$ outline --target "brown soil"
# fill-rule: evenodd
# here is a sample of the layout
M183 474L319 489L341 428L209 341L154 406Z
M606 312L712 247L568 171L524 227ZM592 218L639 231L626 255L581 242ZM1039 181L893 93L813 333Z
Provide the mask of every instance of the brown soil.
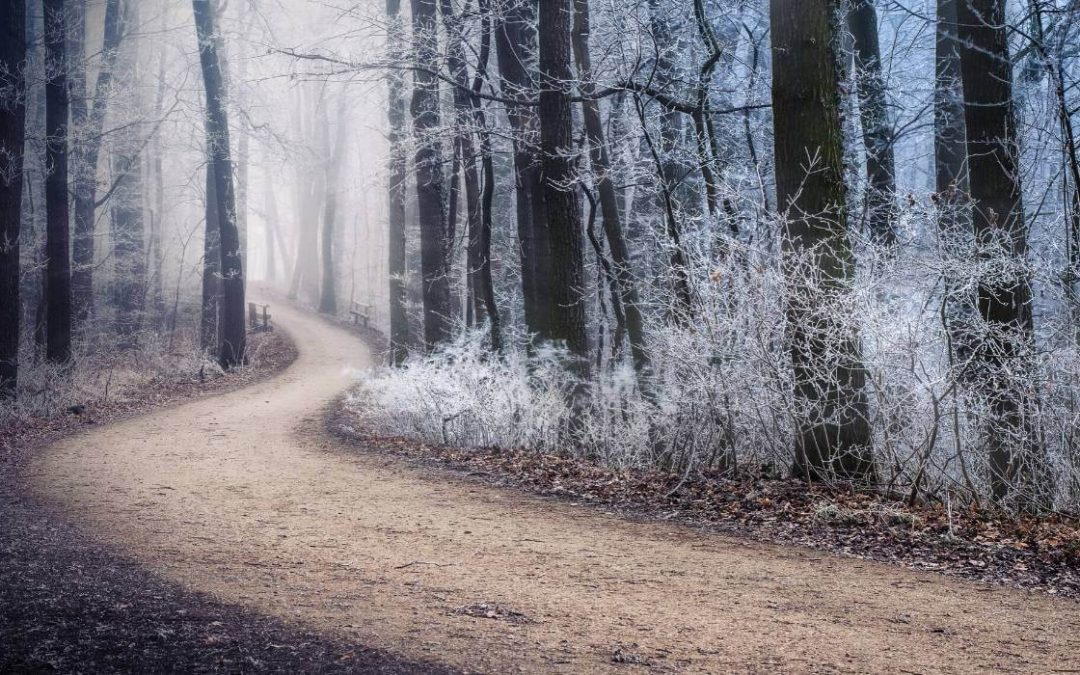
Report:
M347 386L349 369L369 366L368 352L359 339L283 306L274 313L299 345L300 357L283 375L246 389L140 417L56 443L29 466L26 473L37 491L93 532L176 585L301 625L337 640L354 641L420 661L493 672L885 672L1066 671L1080 669L1080 604L810 551L700 533L677 525L629 522L594 510L480 485L371 454L346 455L323 430L324 409Z

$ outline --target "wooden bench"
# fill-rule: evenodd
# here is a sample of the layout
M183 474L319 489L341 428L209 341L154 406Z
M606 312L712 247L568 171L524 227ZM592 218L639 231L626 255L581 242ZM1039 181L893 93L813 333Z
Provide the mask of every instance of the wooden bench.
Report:
M352 301L349 312L352 316L354 325L360 325L362 321L363 327L368 327L371 316L371 305Z
M250 330L255 331L273 331L270 321L271 317L268 310L269 305L259 305L250 301L248 304L248 317Z

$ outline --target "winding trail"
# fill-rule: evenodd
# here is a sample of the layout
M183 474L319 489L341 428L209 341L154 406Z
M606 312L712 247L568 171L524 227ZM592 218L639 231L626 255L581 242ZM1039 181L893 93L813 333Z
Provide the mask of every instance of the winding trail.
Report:
M60 442L42 453L27 472L34 489L87 530L169 581L243 607L413 659L485 672L970 672L975 671L1080 672L1080 604L799 549L753 543L668 525L629 522L589 509L484 486L365 452L348 452L322 432L325 409L347 387L349 369L370 366L367 348L351 334L285 306L274 306L275 319L293 336L301 356L284 374L255 386L125 421Z

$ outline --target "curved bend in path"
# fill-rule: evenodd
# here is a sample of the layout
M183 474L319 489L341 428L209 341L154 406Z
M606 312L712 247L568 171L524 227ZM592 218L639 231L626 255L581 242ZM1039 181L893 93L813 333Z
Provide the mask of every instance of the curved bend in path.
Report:
M286 307L275 307L275 316L295 339L301 356L284 374L250 388L150 414L72 438L48 449L32 467L33 485L89 530L169 580L224 600L415 659L488 672L873 672L1072 671L1080 670L1080 604L922 574L873 563L707 535L674 526L627 522L605 514L434 474L370 454L340 452L321 431L324 407L348 386L348 369L370 365L365 347L352 335ZM494 611L461 611L484 602Z

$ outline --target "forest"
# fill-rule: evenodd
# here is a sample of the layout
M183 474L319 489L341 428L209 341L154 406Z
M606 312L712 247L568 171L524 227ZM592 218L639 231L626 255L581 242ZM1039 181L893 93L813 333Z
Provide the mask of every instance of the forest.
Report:
M698 672L1074 672L1080 589L1080 20L1080 0L0 0L0 522L0 656L0 672L138 671L419 672ZM778 594L766 607L819 628L860 592L883 598L910 581L887 607L858 610L896 629L777 639L765 616L731 609L742 633L706 621L707 607ZM154 647L150 619L115 618L102 599L104 584L138 594L142 615L216 616L215 622L167 624L172 647ZM959 661L953 610L979 618L976 661ZM994 650L1009 625L1056 636L1006 655ZM101 636L63 637L74 616L95 617ZM808 578L805 590L763 589L757 566L772 579ZM760 547L739 555L690 524ZM52 622L39 619L56 597L80 608ZM891 661L946 623L942 639ZM726 569L733 586L708 587L715 569ZM903 575L936 574L925 588ZM868 573L851 559L885 562Z

